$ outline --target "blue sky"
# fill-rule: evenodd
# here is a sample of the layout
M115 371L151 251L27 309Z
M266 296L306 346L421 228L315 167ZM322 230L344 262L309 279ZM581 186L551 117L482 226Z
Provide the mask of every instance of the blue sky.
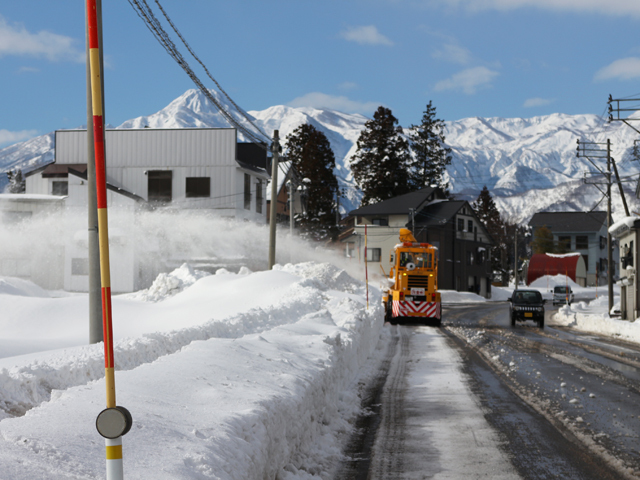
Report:
M607 96L622 97L640 94L640 0L373 0L271 1L159 0L204 64L236 103L248 110L261 110L274 105L326 107L371 116L379 104L388 107L405 127L419 122L428 100L432 100L441 119L455 120L467 117L530 117L555 113L605 113ZM32 1L4 2L0 10L0 147L61 128L72 128L86 123L84 0ZM159 45L126 0L103 0L105 71L105 120L114 126L137 116L153 114L195 85ZM214 87L201 70L195 69L207 87ZM182 54L188 54L173 36ZM154 0L147 3L158 11Z

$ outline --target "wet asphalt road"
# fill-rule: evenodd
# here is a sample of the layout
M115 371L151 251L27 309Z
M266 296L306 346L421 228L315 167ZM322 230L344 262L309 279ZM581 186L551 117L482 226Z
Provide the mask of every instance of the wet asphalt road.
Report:
M460 468L446 472L433 466L443 461L442 445L432 451L416 452L412 440L418 427L437 420L438 411L426 412L410 408L411 383L405 380L411 373L411 362L422 353L410 350L424 335L440 335L461 359L459 367L476 402L480 404L486 420L497 434L499 447L516 473L502 473L500 478L545 479L607 479L640 478L640 347L613 339L580 333L548 324L542 331L531 322L511 327L505 302L445 307L443 329L409 325L395 327L391 350L396 357L404 350L406 363L387 360L376 381L369 386L366 425L362 424L345 454L353 460L345 462L336 478L362 479L393 478L497 478L481 468L465 473L464 462L482 462L473 458L474 448L459 452ZM459 428L460 417L452 416L448 421L452 430ZM555 309L547 304L547 316Z

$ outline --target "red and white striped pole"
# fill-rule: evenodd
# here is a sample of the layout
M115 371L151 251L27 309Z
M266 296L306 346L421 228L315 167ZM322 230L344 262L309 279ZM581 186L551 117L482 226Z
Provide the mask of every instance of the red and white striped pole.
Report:
M122 436L128 432L131 426L131 416L125 408L116 406L111 295L108 226L105 154L104 142L105 134L104 127L100 59L99 26L101 15L96 0L87 0L87 20L92 101L93 119L93 135L94 141L99 242L100 254L101 288L105 361L106 407L97 417L96 426L99 432L106 439L106 464L107 480L123 480L122 445Z

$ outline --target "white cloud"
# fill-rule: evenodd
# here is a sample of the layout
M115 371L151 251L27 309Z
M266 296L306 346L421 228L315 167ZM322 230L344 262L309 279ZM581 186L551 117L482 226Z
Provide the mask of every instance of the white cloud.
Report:
M453 44L445 44L441 49L437 50L432 54L433 58L440 59L461 65L465 65L469 64L472 58L471 54L469 50L461 46Z
M73 38L45 31L41 31L37 33L30 33L23 25L15 24L11 25L0 15L0 57L7 55L24 56L29 56L41 58L45 58L51 61L72 61L81 63L85 61L85 55L84 51L79 50L75 47L76 42Z
M339 89L344 90L353 90L358 88L358 83L346 81L337 86Z
M545 106L550 104L554 102L556 100L554 99L547 99L538 97L534 97L526 100L523 105L524 108L529 108Z
M472 11L485 10L512 10L525 7L532 7L550 10L595 13L600 13L610 15L635 15L640 16L640 2L637 0L609 0L605 1L601 0L426 0L430 3L456 7L462 7Z
M12 132L4 129L0 129L0 145L10 144L19 142L33 137L37 135L37 130L27 130Z
M479 88L488 87L493 79L500 73L483 66L466 69L454 75L450 78L437 83L434 88L436 91L455 90L460 90L469 95L475 94Z
M344 96L335 96L326 94L319 92L312 92L292 100L288 105L295 108L300 107L325 108L339 111L347 113L353 113L370 114L378 108L381 104L374 102L359 102L351 100Z
M38 68L32 67L23 66L19 68L18 73L39 73L40 71Z
M367 26L349 27L344 31L340 33L341 37L349 41L353 41L362 45L381 45L392 46L393 42L385 36L378 32L377 28L373 25Z
M629 57L623 59L617 60L605 67L601 69L595 74L594 79L596 81L603 81L613 79L627 80L640 78L640 58L636 57Z

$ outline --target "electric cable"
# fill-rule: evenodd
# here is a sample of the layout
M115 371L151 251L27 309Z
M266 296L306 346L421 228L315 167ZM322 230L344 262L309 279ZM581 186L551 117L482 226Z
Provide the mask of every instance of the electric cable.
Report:
M150 31L167 52L187 74L201 91L214 105L228 122L247 136L249 140L266 150L268 149L267 143L236 120L211 93L202 83L198 77L181 54L160 23L153 13L146 0L142 0L143 6L139 0L128 0L129 3Z

